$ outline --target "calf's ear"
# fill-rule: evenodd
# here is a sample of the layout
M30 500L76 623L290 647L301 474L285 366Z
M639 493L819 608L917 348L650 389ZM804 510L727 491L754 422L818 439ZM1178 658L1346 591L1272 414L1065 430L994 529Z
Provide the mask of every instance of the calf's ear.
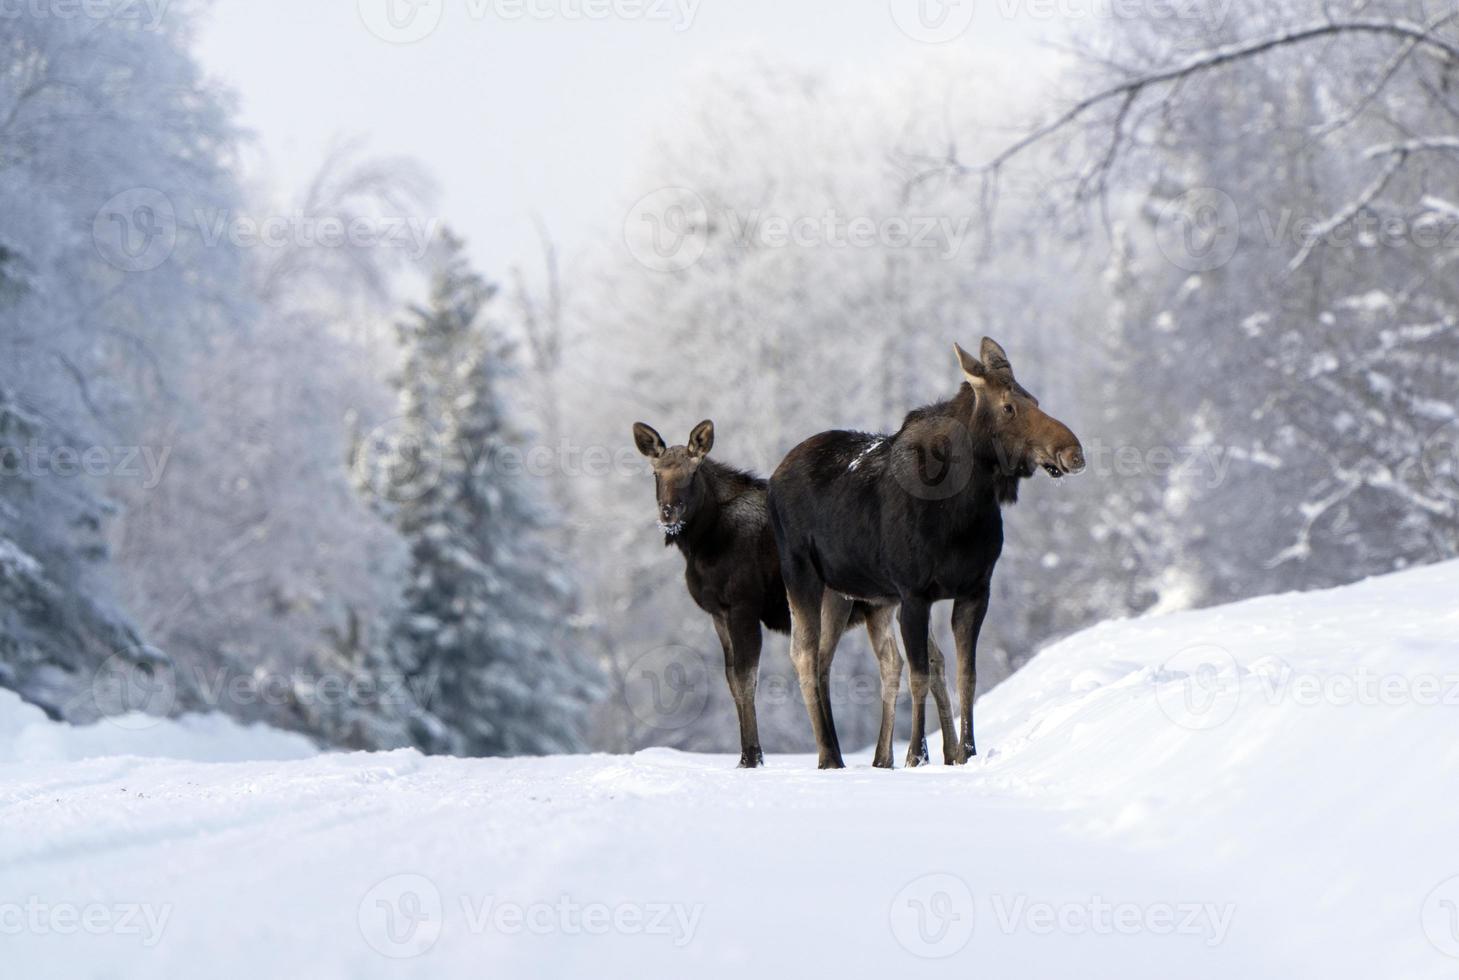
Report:
M987 381L987 369L983 363L968 353L955 343L954 347L955 353L966 380L976 389L984 386Z
M664 441L658 432L646 424L640 422L633 425L633 435L636 446L642 455L651 459L655 459L661 456L667 448Z
M687 444L691 455L700 458L706 457L712 448L714 441L714 423L710 420L704 420L692 430Z

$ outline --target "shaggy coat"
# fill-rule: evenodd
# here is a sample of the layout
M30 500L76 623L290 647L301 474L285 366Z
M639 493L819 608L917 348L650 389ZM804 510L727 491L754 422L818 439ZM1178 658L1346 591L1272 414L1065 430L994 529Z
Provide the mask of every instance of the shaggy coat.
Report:
M641 422L634 426L635 443L654 468L659 523L667 545L677 547L685 559L685 582L691 597L713 620L724 652L726 676L739 718L742 768L764 764L754 709L763 626L777 632L789 632L791 621L779 554L769 517L767 480L707 458L715 437L712 423L706 420L694 429L686 446L667 447L657 432ZM801 683L809 704L822 684L829 687L829 670L838 640L848 626L864 622L881 669L883 713L874 764L890 767L892 730L902 659L891 630L892 604L854 603L838 595L827 599L810 689ZM943 677L941 652L933 648L934 692L949 744L953 739L951 708Z
M863 601L900 604L903 641L911 671L913 737L907 761L910 766L926 762L924 700L927 687L929 610L934 601L953 599L953 630L957 641L962 729L955 762L975 754L972 718L977 637L987 610L992 574L1004 544L1001 507L1016 501L1020 482L1041 468L1056 478L1079 471L1084 465L1081 444L1068 428L1039 409L1038 401L1017 383L1003 348L985 339L982 362L956 348L966 381L952 399L911 412L892 436L833 430L810 438L790 452L770 480L770 507L793 618L792 656L798 667L809 664L819 641L820 607L827 591ZM827 717L817 731L822 767L842 764L835 732Z

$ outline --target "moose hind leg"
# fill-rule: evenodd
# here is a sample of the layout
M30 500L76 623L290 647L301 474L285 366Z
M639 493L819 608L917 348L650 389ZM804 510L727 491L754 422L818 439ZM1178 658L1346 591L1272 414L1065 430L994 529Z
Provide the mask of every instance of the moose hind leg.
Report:
M823 723L833 747L836 757L840 757L839 739L835 725L831 690L830 671L840 639L844 635L853 606L852 601L830 589L824 589L822 595L820 628L816 663L818 696L823 716Z
M881 684L881 719L873 762L873 767L893 769L893 748L896 702L899 693L902 659L891 629L894 607L887 606L874 609L867 615L866 630L878 662Z
M912 700L911 737L905 764L911 768L928 762L928 752L925 734L926 728L925 705L928 687L929 657L928 645L929 629L929 604L923 601L914 599L903 599L899 616L909 670Z
M829 715L825 709L820 685L818 663L823 585L817 580L812 581L813 572L792 589L788 589L792 620L791 657L818 747L818 766L823 769L844 767Z

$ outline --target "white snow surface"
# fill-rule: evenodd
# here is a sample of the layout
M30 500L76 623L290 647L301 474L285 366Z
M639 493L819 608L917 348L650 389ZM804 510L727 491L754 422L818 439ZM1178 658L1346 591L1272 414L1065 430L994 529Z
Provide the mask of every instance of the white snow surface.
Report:
M733 757L650 750L633 755L477 760L423 757L413 751L278 758L285 743L233 729L226 758L259 751L256 761L206 762L160 757L117 728L115 754L97 757L98 734L33 733L41 722L13 725L14 706L0 700L0 931L6 977L500 977L504 978L973 976L997 978L1452 977L1459 973L1459 737L1459 563L1447 563L1326 592L1263 598L1227 607L1102 625L1052 646L978 703L979 758L969 766L873 771L867 751L851 755L847 772L817 772L812 756L771 755L764 771L736 771ZM207 732L164 722L158 742Z

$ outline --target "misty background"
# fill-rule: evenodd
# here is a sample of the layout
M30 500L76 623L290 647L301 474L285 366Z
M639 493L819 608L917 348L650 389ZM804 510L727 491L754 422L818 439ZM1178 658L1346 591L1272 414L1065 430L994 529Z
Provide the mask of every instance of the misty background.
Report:
M215 710L300 731L328 746L509 754L668 745L725 751L737 740L713 628L682 588L683 561L654 527L653 481L628 432L641 419L679 443L702 417L717 422L716 458L767 473L801 438L830 427L894 431L907 411L955 391L951 343L998 338L1024 384L1083 439L1091 468L1075 481L1033 480L1014 509L980 652L980 691L1000 681L1053 639L1102 620L1342 583L1450 557L1459 549L1455 254L1459 241L1459 28L1443 3L1136 0L842 3L367 0L302 8L278 0L77 5L33 0L0 15L0 683L60 718ZM763 657L759 720L768 751L804 750L813 743L781 637ZM856 635L844 640L832 692L848 746L874 737L878 699L873 658Z

